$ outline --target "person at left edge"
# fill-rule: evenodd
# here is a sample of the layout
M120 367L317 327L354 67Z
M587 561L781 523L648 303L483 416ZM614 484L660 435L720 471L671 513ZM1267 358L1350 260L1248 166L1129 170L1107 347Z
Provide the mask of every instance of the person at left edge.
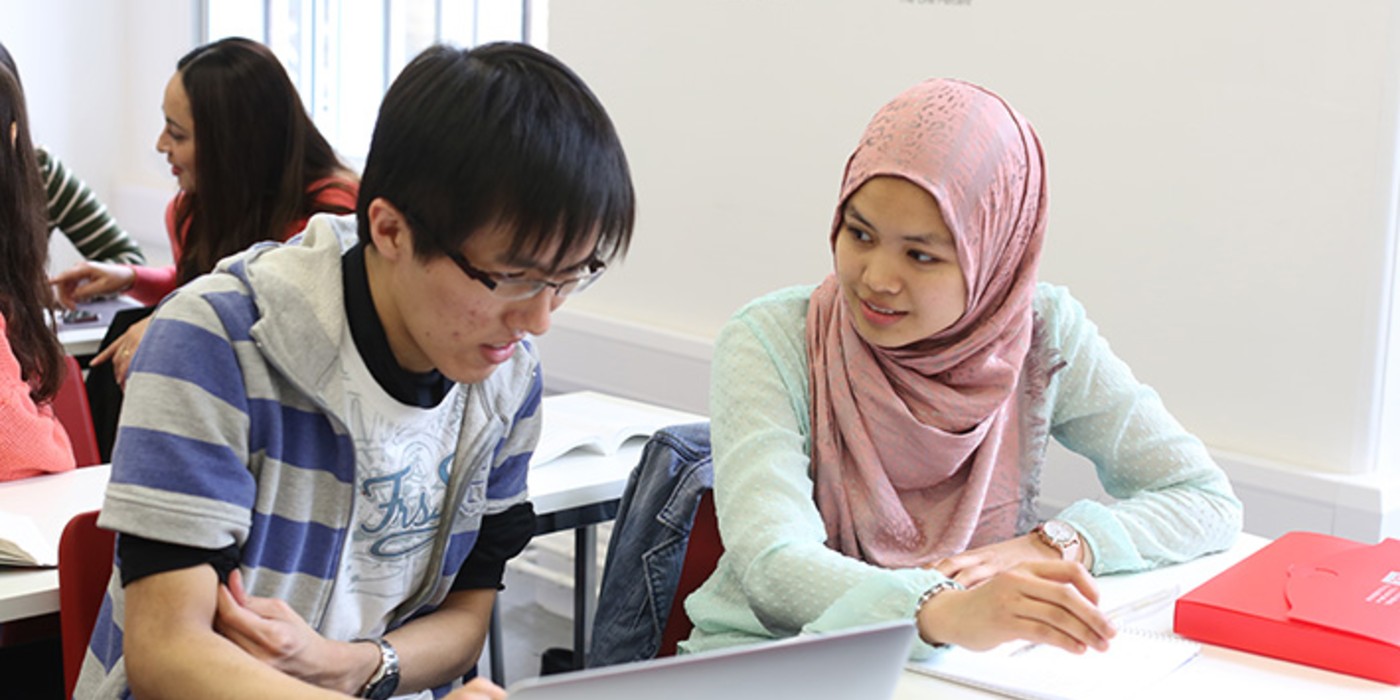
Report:
M542 335L563 299L591 284L628 247L634 215L634 193L622 146L601 104L578 76L556 59L526 44L498 43L465 50L434 46L415 58L393 82L383 101L366 162L356 216L315 216L299 240L256 246L179 289L159 307L133 366L99 525L118 531L117 567L76 688L81 698L267 698L400 697L421 700L480 689L457 686L478 660L506 561L522 549L535 528L525 477L540 428L542 383L537 357L526 335Z
M0 480L8 480L73 469L75 461L68 435L53 413L52 401L64 379L63 350L54 333L47 311L54 301L45 273L48 246L40 172L30 138L24 99L18 76L0 62Z

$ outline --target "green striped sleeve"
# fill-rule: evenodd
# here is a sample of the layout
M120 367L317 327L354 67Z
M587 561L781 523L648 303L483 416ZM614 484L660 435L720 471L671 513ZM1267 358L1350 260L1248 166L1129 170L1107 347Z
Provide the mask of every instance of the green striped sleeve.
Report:
M46 192L49 224L63 232L86 259L114 263L145 264L145 258L139 246L115 221L101 202L82 180L73 175L61 162L42 149L36 149Z

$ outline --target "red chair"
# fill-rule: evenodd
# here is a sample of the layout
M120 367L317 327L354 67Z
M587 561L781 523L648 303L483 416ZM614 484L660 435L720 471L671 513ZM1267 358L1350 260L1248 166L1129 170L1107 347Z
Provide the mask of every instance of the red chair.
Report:
M59 542L58 569L60 608L60 633L66 697L72 698L78 676L112 571L115 533L96 526L98 511L88 511L74 516L65 527Z
M70 355L66 357L66 368L64 380L53 400L52 405L56 416L68 434L78 467L97 465L103 462L99 451L95 428L81 368L77 360Z
M718 528L713 499L713 491L706 491L697 506L676 591L663 633L657 657L673 656L678 642L685 640L691 632L692 624L684 608L684 600L703 583L714 570L723 551L723 546Z

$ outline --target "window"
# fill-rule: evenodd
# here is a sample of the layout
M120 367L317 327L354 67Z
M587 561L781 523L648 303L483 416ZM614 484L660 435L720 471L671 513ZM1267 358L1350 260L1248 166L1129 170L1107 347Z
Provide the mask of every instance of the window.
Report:
M424 48L439 41L465 47L496 40L530 41L542 45L544 24L542 0L314 0L202 0L202 43L229 36L244 36L267 44L284 64L316 124L341 155L357 168L362 168L382 95L403 66Z

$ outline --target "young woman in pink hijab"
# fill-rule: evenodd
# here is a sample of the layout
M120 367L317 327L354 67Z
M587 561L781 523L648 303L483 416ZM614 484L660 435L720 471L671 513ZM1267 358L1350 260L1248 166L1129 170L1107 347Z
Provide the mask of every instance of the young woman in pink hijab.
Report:
M1093 575L1149 569L1229 547L1241 527L1241 508L1223 471L1111 350L1070 292L1036 279L1047 214L1045 167L1040 143L1029 123L1000 97L980 87L953 80L929 80L904 92L876 113L848 163L830 236L836 271L820 285L780 290L749 303L721 331L714 356L711 407L717 513L726 551L712 577L686 602L695 629L682 649L694 651L899 618L915 618L922 644L916 656L942 643L984 649L1018 638L1074 650L1105 649L1115 631L1098 607ZM1036 508L1041 471L1049 437L1093 461L1112 504L1083 499L1043 523Z

